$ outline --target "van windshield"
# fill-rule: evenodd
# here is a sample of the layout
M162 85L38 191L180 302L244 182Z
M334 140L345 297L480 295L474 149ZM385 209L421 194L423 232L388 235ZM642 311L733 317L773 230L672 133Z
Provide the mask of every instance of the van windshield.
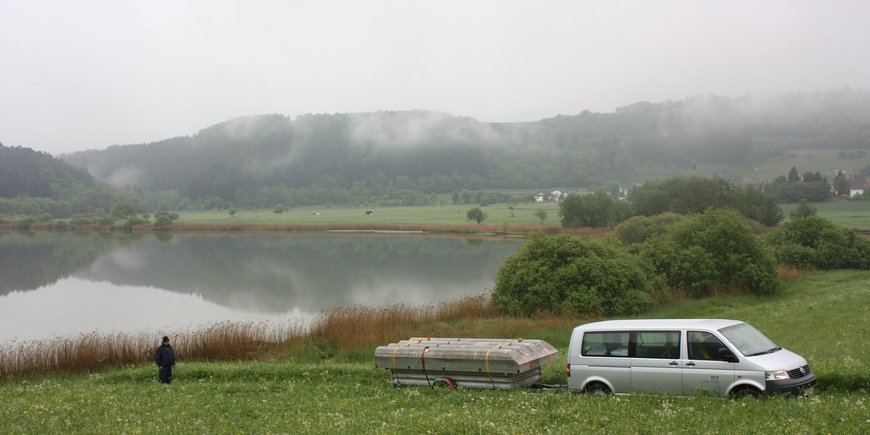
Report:
M777 346L763 334L748 324L742 323L735 325L720 329L719 332L729 340L745 356L753 356L776 352L782 348Z

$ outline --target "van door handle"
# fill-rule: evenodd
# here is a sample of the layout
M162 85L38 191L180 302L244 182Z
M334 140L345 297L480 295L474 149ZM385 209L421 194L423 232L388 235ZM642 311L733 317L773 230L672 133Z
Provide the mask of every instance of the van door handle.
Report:
M673 361L668 364L672 366L677 366L679 363L675 361Z
M686 363L687 366L693 366L697 365L695 363L690 361L691 362Z

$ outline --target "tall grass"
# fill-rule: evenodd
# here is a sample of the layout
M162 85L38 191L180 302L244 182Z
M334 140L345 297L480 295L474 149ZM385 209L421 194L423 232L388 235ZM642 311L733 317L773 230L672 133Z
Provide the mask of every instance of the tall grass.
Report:
M158 334L141 332L133 334L118 333L112 334L91 333L51 339L7 343L0 346L0 377L52 372L83 372L121 365L151 362L160 338ZM251 359L292 340L297 340L306 334L301 324L276 325L267 322L251 323L238 323L226 322L199 329L176 331L170 335L177 358L238 360Z
M170 335L178 359L246 360L284 354L290 349L304 349L325 343L334 348L350 351L427 333L454 333L466 335L512 335L526 331L546 329L555 325L566 325L574 321L566 318L514 319L503 317L487 294L431 305L420 306L400 305L381 307L360 306L336 309L322 313L306 323L277 324L268 322L246 323L223 322L201 329L173 331ZM0 345L0 377L52 372L86 372L108 367L151 362L160 336L154 333L110 334L89 333L76 336L34 341L16 342Z

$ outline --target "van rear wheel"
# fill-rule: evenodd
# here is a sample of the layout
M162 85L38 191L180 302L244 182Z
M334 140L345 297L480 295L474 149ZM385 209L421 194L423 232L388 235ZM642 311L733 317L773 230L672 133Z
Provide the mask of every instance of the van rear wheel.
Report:
M587 394L598 395L606 395L611 394L611 390L604 384L599 382L594 382L587 385L584 390Z

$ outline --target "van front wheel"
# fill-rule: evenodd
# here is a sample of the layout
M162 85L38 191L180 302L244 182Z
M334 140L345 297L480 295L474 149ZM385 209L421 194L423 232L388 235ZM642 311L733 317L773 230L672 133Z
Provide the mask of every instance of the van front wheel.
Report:
M594 382L587 385L584 390L587 394L598 395L606 395L611 393L611 391L605 384L598 382Z
M756 397L760 396L761 392L756 388L749 386L745 386L741 387L736 387L730 394L731 398L739 399L747 397Z

